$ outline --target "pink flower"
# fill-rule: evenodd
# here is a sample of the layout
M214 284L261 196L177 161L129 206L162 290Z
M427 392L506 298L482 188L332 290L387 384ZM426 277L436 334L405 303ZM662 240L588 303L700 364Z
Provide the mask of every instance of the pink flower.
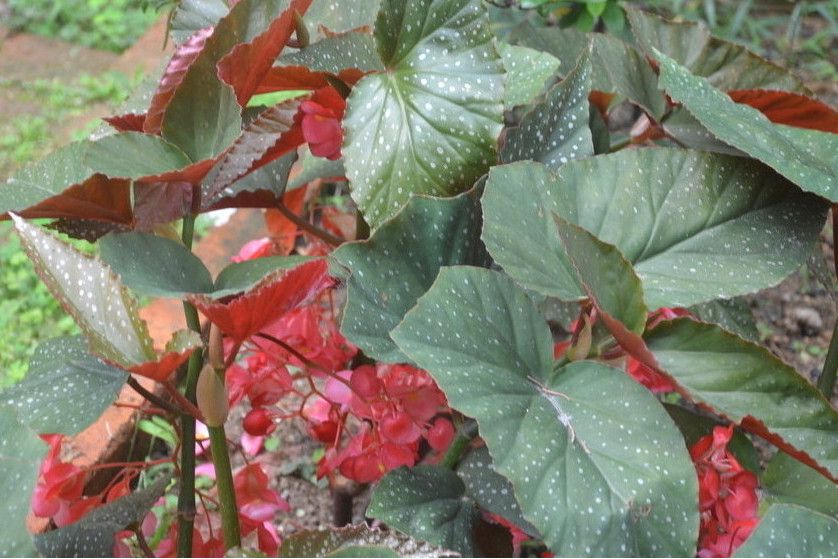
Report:
M301 103L300 108L302 115L302 133L313 155L333 160L340 158L343 139L343 132L341 124L345 108L345 101L335 89L328 87L315 92L311 99Z

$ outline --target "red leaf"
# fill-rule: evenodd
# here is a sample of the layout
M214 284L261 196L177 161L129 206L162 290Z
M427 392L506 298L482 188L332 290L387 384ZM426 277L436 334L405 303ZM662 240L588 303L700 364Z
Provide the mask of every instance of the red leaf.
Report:
M313 0L292 0L289 8L273 21L265 32L254 38L251 42L238 45L217 64L220 79L233 87L240 105L245 106L285 46L295 29L295 11L302 15L306 12Z
M265 219L268 230L277 247L278 254L287 255L294 249L296 242L298 231L298 226L285 217L277 210L273 209L269 209L265 214ZM298 215L301 213L304 205L306 190L305 188L300 188L285 193L282 198L283 204L291 211Z
M59 218L92 220L123 224L132 224L133 216L130 203L130 180L117 178L113 179L97 173L83 182L71 186L59 194L41 201L35 205L15 213L28 219L43 218Z
M157 224L166 223L178 219L189 213L192 206L192 185L185 182L165 182L152 184L136 184L134 190L135 200L134 204L135 228L142 231L151 231Z
M311 90L323 88L331 85L328 79L329 73L313 71L303 66L283 66L279 67L272 67L265 75L255 92L259 94L279 91L300 90ZM351 86L358 82L366 73L358 69L344 69L335 76L345 83Z
M303 264L291 270L276 273L269 276L248 292L225 303L213 300L205 295L192 295L188 298L208 319L219 327L225 335L238 342L242 342L261 331L287 313L310 302L324 289L332 285L332 280L328 275L328 266L325 260L315 260Z
M213 158L200 161L178 170L150 176L141 177L137 182L145 183L168 182L184 182L192 184L200 184L203 179L216 163L219 158Z
M770 120L775 123L834 133L838 133L838 111L820 101L795 93L783 91L757 90L734 90L727 92L733 101L751 106L764 114Z
M143 126L146 119L146 114L126 113L126 114L103 118L103 120L112 126L116 130L120 132L143 132Z
M142 130L151 134L156 134L160 132L165 110L174 95L177 88L182 82L186 73L191 65L202 51L208 38L212 35L214 28L210 27L197 31L181 45L176 50L169 62L158 86L152 98Z
M132 365L126 369L133 373L160 382L167 380L189 357L193 351L200 347L202 343L200 336L189 330L185 330L175 333L163 352L156 354L156 360Z

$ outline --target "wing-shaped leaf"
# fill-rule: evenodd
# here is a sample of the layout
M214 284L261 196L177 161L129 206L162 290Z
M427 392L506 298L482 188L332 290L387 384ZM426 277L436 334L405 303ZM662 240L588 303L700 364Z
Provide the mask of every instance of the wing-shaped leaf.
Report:
M527 104L542 93L550 80L554 77L560 65L560 61L551 54L520 46L513 46L506 43L498 43L498 49L502 57L507 76L504 100L505 106L510 109L516 106Z
M214 197L202 197L202 210L218 209L227 207L240 208L246 207L275 208L288 186L288 179L293 166L297 159L297 155L294 150L250 172L222 190ZM202 185L202 190L208 189L210 185L215 184L215 177L220 167L220 162L208 173Z
M432 284L441 266L459 264L485 265L487 257L479 239L481 218L477 192L470 191L452 199L415 197L393 218L382 226L369 240L346 244L337 249L332 256L335 261L349 270L347 300L341 324L341 333L370 356L384 362L405 362L409 359L398 349L389 336L390 332Z
M713 86L723 90L746 89L765 89L802 92L807 92L805 85L788 71L756 55L743 46L713 37L702 22L672 22L638 9L627 6L626 11L635 37L639 45L649 56L653 56L656 49L685 66L694 74L706 77Z
M307 530L299 531L284 539L280 551L280 557L324 557L331 556L348 548L365 547L384 548L395 552L398 556L421 557L448 557L455 555L448 551L414 539L392 530L386 532L379 529L371 529L364 524L320 530Z
M288 40L295 31L295 12L303 16L313 0L291 0L287 8L270 21L270 26L247 42L238 44L218 62L218 76L235 91L240 106L246 106L250 98L256 91L262 80L284 48ZM252 10L262 10L265 8L254 3Z
M502 127L503 71L482 4L476 0L422 0L407 3L394 0L385 0L376 25L376 42L387 72L366 76L355 86L349 99L344 124L346 133L343 151L347 174L352 184L352 195L370 225L376 228L397 212L414 193L449 196L468 190L496 159L496 141Z
M334 33L341 33L360 28L371 27L375 22L381 2L380 0L314 0L304 19L309 27L309 32L314 36L328 36Z
M702 321L718 324L723 328L753 342L759 342L760 337L755 318L750 306L744 297L729 299L718 299L690 307L690 312Z
M0 186L0 215L11 211L28 218L50 217L75 219L80 218L130 224L132 219L130 199L130 182L123 179L110 179L101 175L95 175L83 162L83 156L90 142L75 142L55 151L43 159L24 168Z
M180 44L184 42L196 32L213 26L228 13L229 8L225 0L180 0L173 10L170 25L170 34L176 44Z
M799 505L838 519L838 485L827 479L816 471L796 460L787 454L780 451L769 461L760 479L761 493L761 505L769 505L777 503L786 503Z
M680 434L656 399L623 372L595 362L579 361L552 373L552 335L530 298L509 279L497 272L467 267L444 268L430 290L391 335L402 350L435 378L453 407L477 420L497 471L512 482L525 518L538 530L556 555L693 555L698 527L696 475Z
M723 330L717 326L684 318L662 323L644 336L648 348L660 367L697 402L703 404L747 429L767 438L799 459L805 460L833 479L838 478L838 413L814 386L764 348Z
M95 421L108 406L112 404L127 378L126 372L104 363L89 353L86 342L80 337L50 339L40 344L32 358L28 372L23 381L0 394L0 406L7 405L16 408L20 420L39 433L60 433L70 435L76 434Z
M516 525L529 534L537 537L538 531L524 517L520 507L515 497L513 485L509 481L494 470L491 456L485 446L480 448L470 451L457 467L457 473L465 485L466 494L471 498L483 509L500 516Z
M277 71L281 74L283 66L301 66L316 72L321 72L347 79L350 83L354 83L364 74L385 69L378 53L374 37L370 33L352 32L327 37L296 52L284 55L277 61L280 65Z
M294 268L313 259L312 257L296 255L289 256L275 256L259 258L230 264L221 271L215 281L212 291L213 297L220 298L250 290L267 276L279 270L286 270Z
M136 179L147 176L152 176L183 169L192 163L186 155L176 146L157 136L136 132L123 132L110 135L90 143L84 154L84 162L92 170L110 177L116 177Z
M19 421L16 411L10 406L0 405L0 448L0 463L4 472L0 479L0 491L4 494L0 511L4 520L0 525L0 557L30 557L36 555L31 537L26 526L26 518L29 511L32 495L38 475L38 466L47 448L32 430Z
M327 273L327 263L323 260L314 260L285 271L281 270L268 276L251 289L227 302L222 302L205 295L193 295L188 298L209 320L215 324L227 335L237 341L241 342L256 334L285 314L311 301L333 282Z
M154 504L163 494L169 480L161 479L146 488L106 504L93 510L76 523L34 536L35 545L39 553L46 557L113 557L114 538L116 533L135 523L139 524Z
M706 79L694 75L669 57L658 52L657 57L661 65L660 85L675 101L680 102L713 134L719 139L765 163L802 188L834 201L838 200L838 134L789 127L773 123L761 112L747 105L736 103L728 96L708 83Z
M746 104L762 112L771 122L832 133L838 133L838 111L818 100L799 94L789 92L751 89L753 90L735 90L727 92L731 99L738 103Z
M569 161L593 155L593 145L591 132L588 125L589 109L588 97L591 86L591 66L589 62L589 50L584 50L573 71L569 72L563 81L549 90L544 101L534 106L523 118L519 126L509 131L506 141L501 151L501 159L506 163L523 160L531 160L541 162L554 171Z
M754 531L744 543L734 554L735 557L838 557L838 520L804 508L793 505L778 504L772 506Z
M645 328L647 317L647 309L643 299L643 293L640 281L631 265L615 247L601 241L585 230L555 215L555 220L560 240L584 290L595 303L599 311L620 322L630 331L641 335Z
M387 474L376 486L367 513L371 517L379 519L391 526L418 539L455 551L466 557L475 557L475 547L473 539L473 529L478 513L475 502L465 496L465 485L455 472L439 466L421 465L413 468L402 467Z
M73 317L88 339L92 351L110 362L123 366L129 366L153 359L152 342L145 323L138 317L136 301L107 266L97 259L85 256L52 235L14 215L15 226L25 248L40 277L69 314Z
M645 299L651 310L664 306L687 306L716 298L736 296L777 284L804 263L823 224L826 207L818 198L801 192L767 168L747 159L687 150L652 148L631 150L569 163L561 168L557 177L538 164L522 163L492 168L483 198L484 226L483 240L495 260L523 286L558 298L579 298L576 285L551 220L552 211L616 247L631 261L643 284ZM543 247L534 253L531 246Z

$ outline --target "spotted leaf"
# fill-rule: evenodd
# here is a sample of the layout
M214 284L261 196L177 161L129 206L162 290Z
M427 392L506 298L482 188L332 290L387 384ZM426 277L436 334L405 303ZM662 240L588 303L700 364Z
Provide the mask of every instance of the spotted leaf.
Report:
M525 105L541 94L554 76L561 62L551 54L520 46L514 46L507 43L498 43L498 49L502 57L507 76L504 100L505 106L509 109L521 105Z
M341 332L368 355L378 360L388 362L404 362L409 359L398 349L389 336L389 332L401 321L407 311L415 305L416 301L432 284L441 266L459 264L484 264L488 258L479 239L481 219L478 200L479 193L472 191L450 199L415 197L396 216L386 223L368 240L344 245L333 253L332 258L348 270L348 294L341 324Z
M771 354L766 348L747 341L712 324L696 322L688 317L662 323L643 336L648 348L660 369L668 374L691 398L770 441L835 480L838 475L838 413L816 388L794 370Z
M153 360L154 354L146 324L137 315L137 303L108 266L96 259L85 256L47 232L13 214L15 226L24 247L41 279L66 310L75 320L87 338L92 352L110 362L125 367Z
M681 435L657 400L623 372L595 362L579 361L553 372L551 333L530 298L507 277L497 272L469 267L443 268L434 284L391 335L402 350L435 378L452 407L477 420L497 472L511 481L525 518L537 528L554 554L575 556L694 555L698 529L697 484L694 470Z
M838 484L829 480L810 467L805 465L783 452L777 452L768 462L760 480L761 498L761 505L765 506L777 503L795 504L830 516L838 521Z
M589 51L585 49L582 53L576 66L563 80L548 92L544 101L534 106L523 118L520 125L510 131L501 152L501 158L506 163L524 160L538 161L555 171L570 160L587 157L594 153L591 131L588 125L589 109L588 96L591 89L591 67L589 61Z
M378 484L373 493L367 514L411 536L459 553L465 557L475 557L475 544L473 540L473 531L478 512L474 501L465 496L465 485L455 472L439 466L421 465L413 468L402 467L387 474Z
M504 71L495 49L485 10L478 0L423 0L412 2L384 0L376 25L375 37L386 72L367 76L360 80L349 97L344 126L346 132L343 151L347 175L351 182L352 195L370 225L376 229L405 205L411 194L450 196L467 190L496 161L496 141L502 127Z
M728 95L712 86L706 79L692 74L685 68L659 51L656 55L661 67L660 85L674 100L681 103L717 138L768 165L803 189L817 194L834 202L838 200L838 134L791 127L773 123L760 111L747 105L734 102Z
M127 373L107 364L90 354L84 339L79 337L67 337L47 340L39 345L33 356L26 376L23 381L0 394L0 405L8 405L16 408L20 420L39 433L58 433L72 435L81 431L96 420L107 407L112 404L127 378Z
M614 245L632 264L643 285L645 300L650 310L665 306L688 306L721 297L732 297L775 285L805 262L824 222L826 207L822 201L797 189L765 167L748 159L687 150L653 148L632 150L575 161L562 167L556 176L537 163L519 163L498 167L491 170L482 203L485 221L483 239L494 259L523 286L550 296L569 299L581 296L552 220L551 212L585 229L604 242Z
M750 536L734 553L733 557L838 557L838 520L795 505L779 504L771 507Z

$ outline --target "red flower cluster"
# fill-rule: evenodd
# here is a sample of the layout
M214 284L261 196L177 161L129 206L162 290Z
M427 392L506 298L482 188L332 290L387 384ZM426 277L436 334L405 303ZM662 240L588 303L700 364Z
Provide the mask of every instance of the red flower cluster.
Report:
M276 513L290 510L289 505L274 491L268 487L268 477L259 463L252 463L238 471L234 476L234 480L242 537L254 536L258 542L254 547L269 556L277 556L280 540L273 523Z
M300 106L300 112L303 118L301 124L303 136L313 155L333 160L339 159L341 155L341 147L343 140L343 132L341 124L345 109L345 101L335 89L330 87L317 90L310 100L303 101Z
M715 427L713 433L702 438L691 447L690 454L696 466L699 480L699 505L701 514L699 557L729 557L749 536L758 523L757 512L758 506L757 479L754 474L744 469L733 455L728 451L727 446L733 435L733 425Z
M342 475L362 483L375 481L391 470L401 466L413 466L418 460L420 444L423 438L434 451L443 452L449 445L455 434L453 426L447 418L437 415L450 412L444 395L426 372L407 365L376 364L343 371L326 382L325 398L313 398L302 414L310 424L314 436L331 444L319 466L318 474L323 476L337 469ZM362 421L362 427L343 448L339 448L339 437L342 426L349 414Z

